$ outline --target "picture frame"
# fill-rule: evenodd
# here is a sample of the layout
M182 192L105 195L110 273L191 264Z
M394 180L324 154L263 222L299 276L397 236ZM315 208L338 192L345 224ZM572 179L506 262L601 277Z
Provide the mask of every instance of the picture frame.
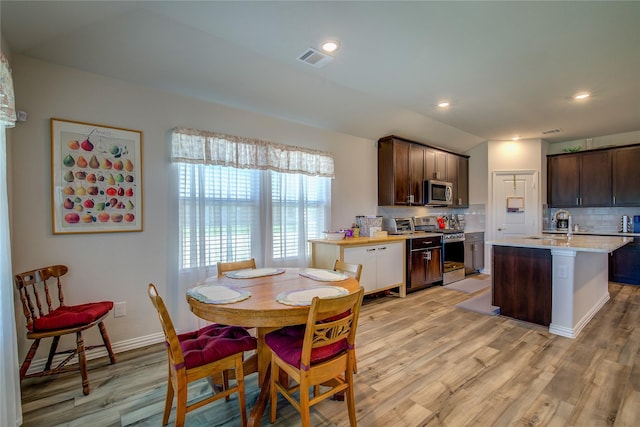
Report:
M520 213L524 212L525 202L524 197L507 197L507 212L510 213Z
M141 131L54 118L50 118L51 136L51 180L52 230L53 234L103 233L111 232L143 232L143 168L142 155L143 135Z

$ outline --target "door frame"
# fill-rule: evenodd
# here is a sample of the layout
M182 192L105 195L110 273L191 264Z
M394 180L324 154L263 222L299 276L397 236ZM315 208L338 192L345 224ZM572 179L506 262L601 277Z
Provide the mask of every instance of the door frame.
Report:
M535 225L536 229L533 234L541 234L542 212L540 174L538 170L532 169L523 169L521 170L497 170L491 171L491 184L489 190L488 198L490 202L487 208L487 221L485 242L490 242L496 238L497 224L497 206L498 202L495 195L495 186L499 177L510 175L527 175L532 176L535 188L533 193L534 201L536 208L535 219L536 217ZM485 243L485 267L482 271L490 274L492 266L492 246Z

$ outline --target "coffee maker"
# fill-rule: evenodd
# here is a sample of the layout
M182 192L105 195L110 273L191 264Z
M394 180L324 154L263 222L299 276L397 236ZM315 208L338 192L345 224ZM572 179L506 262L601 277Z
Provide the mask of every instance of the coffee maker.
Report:
M570 213L565 210L558 210L554 215L553 220L555 223L557 230L562 231L568 231L570 226Z

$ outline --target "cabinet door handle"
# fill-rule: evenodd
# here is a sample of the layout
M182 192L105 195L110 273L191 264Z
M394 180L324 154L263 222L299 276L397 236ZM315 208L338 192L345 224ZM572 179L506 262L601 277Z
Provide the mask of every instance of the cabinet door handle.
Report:
M371 252L377 250L374 248L370 248L372 249L367 249L367 252Z
M385 250L388 248L386 247L379 247L376 249L381 250Z
M426 251L423 258L428 261L432 260L431 259L431 251Z
M617 197L613 196L613 203L615 206L616 202L616 198Z

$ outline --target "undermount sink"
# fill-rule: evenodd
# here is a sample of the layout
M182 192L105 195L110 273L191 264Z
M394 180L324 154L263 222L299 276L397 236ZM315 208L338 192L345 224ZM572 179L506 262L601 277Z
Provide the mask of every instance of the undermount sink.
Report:
M565 236L528 236L530 237L526 237L526 239L541 240L556 240L558 241L563 240L567 240L567 237Z

